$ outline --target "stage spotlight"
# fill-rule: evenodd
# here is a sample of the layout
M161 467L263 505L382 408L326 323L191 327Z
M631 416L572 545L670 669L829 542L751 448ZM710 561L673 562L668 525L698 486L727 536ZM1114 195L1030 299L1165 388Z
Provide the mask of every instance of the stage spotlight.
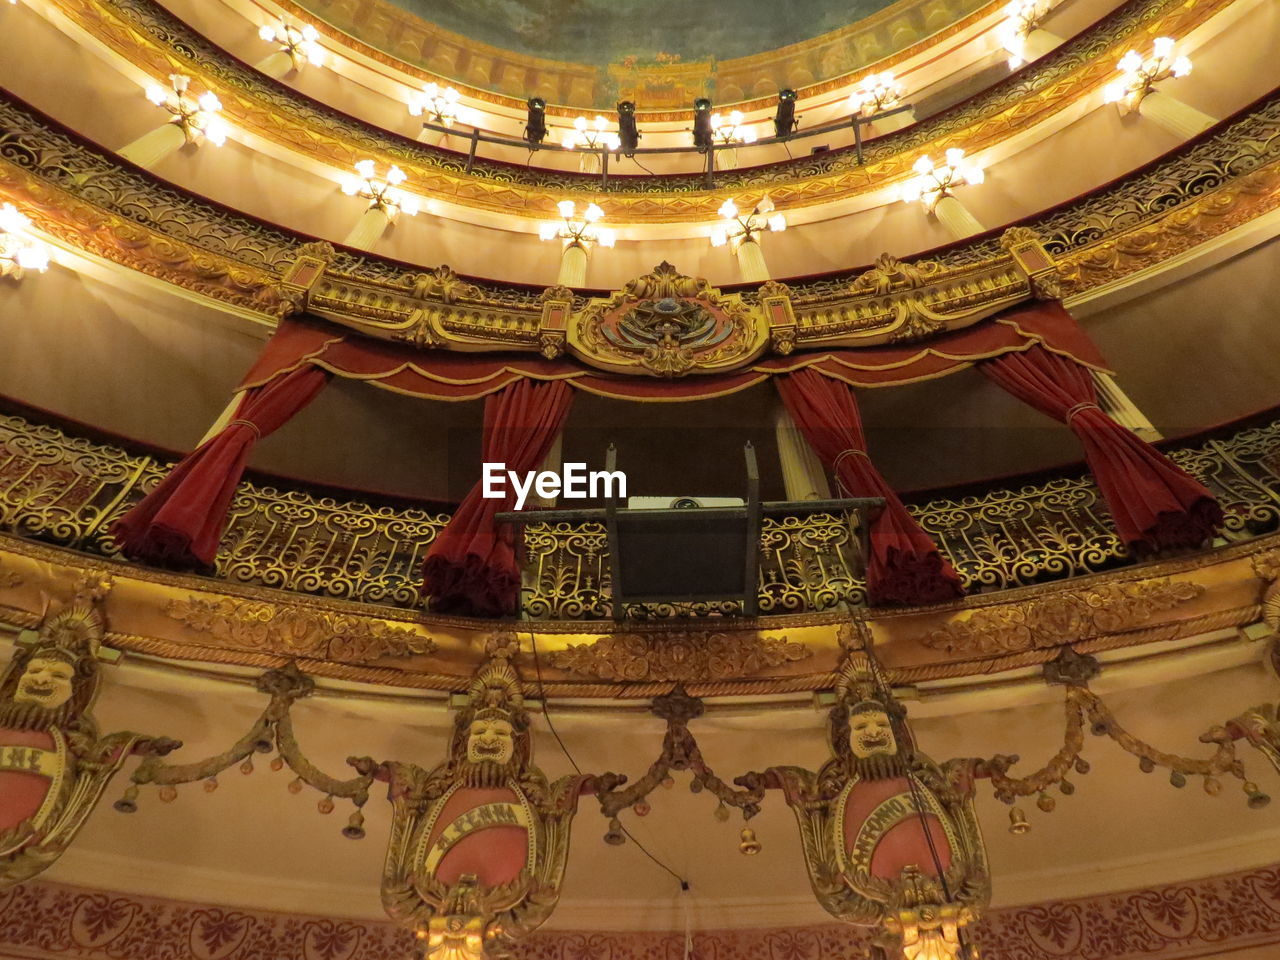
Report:
M617 104L620 150L626 156L633 156L638 147L638 142L641 136L638 130L635 115L635 103L631 101L621 101Z
M540 97L532 97L527 102L527 121L525 131L525 138L531 147L538 147L547 135L548 130L546 125L545 114L546 101Z
M711 149L713 142L713 131L711 123L712 102L706 98L698 98L694 102L693 144L701 152L705 152Z
M779 92L777 107L774 120L775 136L780 139L785 139L793 133L797 125L795 113L796 92L791 89L785 89Z

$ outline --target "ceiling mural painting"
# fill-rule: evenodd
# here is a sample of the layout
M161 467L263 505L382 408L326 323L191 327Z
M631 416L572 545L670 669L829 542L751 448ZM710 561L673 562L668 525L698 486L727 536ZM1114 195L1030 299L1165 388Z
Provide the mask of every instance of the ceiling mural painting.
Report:
M983 0L800 0L784 5L761 0L737 0L730 16L708 14L705 7L679 0L301 0L298 5L366 44L444 77L515 97L542 96L551 104L604 108L621 99L633 99L641 110L687 110L695 97L709 96L719 103L737 102L837 77L896 52L975 11Z

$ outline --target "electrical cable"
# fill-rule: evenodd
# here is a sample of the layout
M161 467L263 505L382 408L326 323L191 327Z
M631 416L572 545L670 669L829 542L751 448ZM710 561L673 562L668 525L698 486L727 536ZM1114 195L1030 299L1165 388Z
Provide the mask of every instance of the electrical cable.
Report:
M641 163L633 154L627 158L629 158L647 174L650 176L658 176L654 172Z
M539 655L535 635L531 630L529 634L532 649L540 699L542 700L543 713L550 731L564 754L577 774L582 775L581 769L560 736L551 717L542 678ZM687 880L653 854L633 836L626 826L620 824L623 834L634 843L641 852L658 866L672 876L680 885L682 893L686 893L692 888Z

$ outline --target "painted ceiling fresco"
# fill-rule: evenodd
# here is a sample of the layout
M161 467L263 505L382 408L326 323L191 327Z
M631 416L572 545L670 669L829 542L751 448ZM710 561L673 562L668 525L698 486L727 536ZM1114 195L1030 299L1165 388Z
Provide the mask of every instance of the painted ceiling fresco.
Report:
M694 0L391 0L397 6L439 26L493 46L531 56L603 66L633 58L643 61L715 61L747 56L815 37L876 13L890 5L890 0L724 0L718 3L699 3Z

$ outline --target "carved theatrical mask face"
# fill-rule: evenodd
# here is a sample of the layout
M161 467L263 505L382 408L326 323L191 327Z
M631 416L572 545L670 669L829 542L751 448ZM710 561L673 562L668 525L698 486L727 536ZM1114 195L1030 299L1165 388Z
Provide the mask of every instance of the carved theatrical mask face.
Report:
M60 659L38 657L29 661L23 674L20 678L13 697L14 703L35 705L48 710L56 710L69 701L73 693L74 666Z
M886 712L879 710L867 710L853 715L850 719L850 747L855 757L865 759L875 756L891 756L896 755L898 748L889 718Z
M472 722L469 728L467 747L467 760L473 763L489 762L504 765L512 760L514 753L513 725L506 720L498 718L478 718Z

